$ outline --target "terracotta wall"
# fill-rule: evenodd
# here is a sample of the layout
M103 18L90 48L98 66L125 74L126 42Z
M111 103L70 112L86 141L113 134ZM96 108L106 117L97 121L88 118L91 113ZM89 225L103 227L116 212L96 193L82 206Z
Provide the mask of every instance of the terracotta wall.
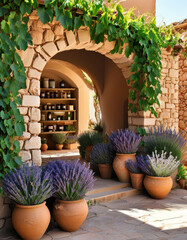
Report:
M102 55L94 52L82 50L72 50L70 51L65 51L57 54L53 59L58 59L69 62L84 70L91 78L96 86L99 95L102 114L105 125L106 131L116 130L122 128L128 127L128 88L126 82L126 80L122 74L121 70L109 59Z

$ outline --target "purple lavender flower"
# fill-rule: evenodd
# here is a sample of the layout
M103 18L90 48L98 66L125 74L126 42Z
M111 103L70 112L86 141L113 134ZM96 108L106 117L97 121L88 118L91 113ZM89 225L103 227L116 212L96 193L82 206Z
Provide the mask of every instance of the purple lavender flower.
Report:
M121 129L116 132L113 132L112 135L109 136L109 141L111 145L115 151L115 152L123 154L128 154L135 153L138 149L138 147L141 141L141 136L136 134L132 131L128 129Z
M54 184L58 189L58 191L53 195L62 200L71 201L80 199L84 198L87 191L92 189L93 187L94 182L93 171L86 167L85 164L80 164L78 160L74 161L68 161L56 160L56 162L49 162L45 167L46 170L49 169L53 172L52 173L54 180Z
M24 165L18 169L11 171L3 178L2 183L2 187L5 194L8 197L14 201L18 204L25 205L36 205L42 203L48 198L52 196L57 190L57 189L53 184L53 179L49 170L45 171L40 167L38 167L33 164L30 166L26 164Z
M138 173L136 174L141 173L142 173L142 172L137 162L135 162L131 159L125 162L125 167L132 173Z

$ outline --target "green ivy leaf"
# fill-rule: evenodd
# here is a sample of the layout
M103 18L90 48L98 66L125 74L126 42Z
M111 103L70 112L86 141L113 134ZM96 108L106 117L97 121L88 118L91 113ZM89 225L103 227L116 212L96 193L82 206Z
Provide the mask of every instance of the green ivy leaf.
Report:
M50 17L48 13L45 9L46 8L42 7L37 9L37 14L40 18L40 19L42 22L44 24L50 21Z
M15 124L15 128L17 135L17 136L21 137L25 129L25 128L22 122L20 123L21 122L16 122Z
M104 32L104 27L103 23L98 23L96 26L96 35L99 35Z
M23 16L25 13L31 14L32 10L32 5L31 4L24 1L21 3L20 10Z
M82 24L82 20L81 15L77 17L75 17L74 24L74 29L79 29L80 28Z

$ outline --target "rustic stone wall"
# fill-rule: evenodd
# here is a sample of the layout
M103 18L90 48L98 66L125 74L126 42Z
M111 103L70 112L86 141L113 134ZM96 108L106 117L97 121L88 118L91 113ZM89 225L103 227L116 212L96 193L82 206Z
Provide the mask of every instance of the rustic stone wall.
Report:
M162 67L160 83L161 83L162 94L159 96L160 106L155 106L159 118L155 118L153 114L149 111L145 112L141 111L134 113L129 112L129 125L131 129L135 130L138 125L146 129L150 126L158 126L162 125L166 126L170 128L175 128L178 132L178 122L179 124L178 115L179 108L178 97L179 79L178 75L179 69L179 56L173 57L170 52L162 49Z
M187 59L182 55L180 55L179 58L179 129L183 131L184 131L185 134L187 134Z

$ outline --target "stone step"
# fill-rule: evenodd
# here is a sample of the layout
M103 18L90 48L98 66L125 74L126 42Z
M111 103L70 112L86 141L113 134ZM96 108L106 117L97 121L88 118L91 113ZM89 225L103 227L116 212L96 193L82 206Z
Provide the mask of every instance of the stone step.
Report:
M136 195L141 194L142 192L138 190L134 189L130 187L124 187L126 188L122 188L109 191L105 192L101 192L89 195L87 195L85 199L86 199L89 204L94 204L101 203L109 201L111 201L119 199Z

